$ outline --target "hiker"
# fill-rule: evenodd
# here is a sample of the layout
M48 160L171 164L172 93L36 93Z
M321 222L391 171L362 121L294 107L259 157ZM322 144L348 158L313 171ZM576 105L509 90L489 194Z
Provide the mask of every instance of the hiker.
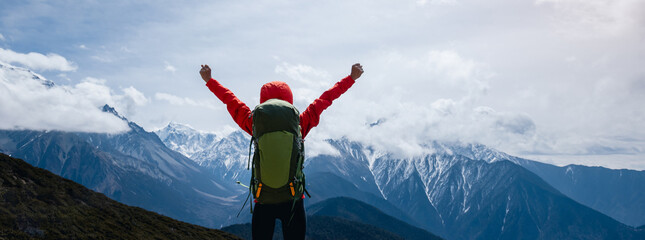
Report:
M237 124L246 132L252 136L256 151L253 157L253 167L250 191L255 200L255 210L251 203L252 219L252 233L253 239L272 239L276 219L281 219L284 239L305 239L306 219L304 205L304 175L301 170L304 159L304 148L302 144L304 139L312 128L318 125L321 113L332 104L332 102L346 92L363 73L362 65L357 63L351 66L351 74L341 80L315 100L300 115L293 105L293 96L290 88L286 83L278 81L270 82L263 85L260 92L260 105L253 111L229 90L211 77L211 68L207 65L201 65L200 74L206 85L227 107L228 112ZM289 170L290 166L285 166L286 169L279 169L274 165L264 167L271 168L271 173L255 169L260 167L258 149L264 150L263 156L274 154L266 152L274 151L277 142L285 138L288 145L293 143L295 147L288 146L289 152L285 154L286 158L296 157L291 163L298 162L297 170ZM291 126L290 130L277 133L265 134L263 129L269 124L290 125L286 123L267 123L261 121L272 121L270 117L263 117L263 111L273 111L264 109L276 109L275 105L287 111L279 114L283 118L290 119L284 115L293 115L294 121L296 126ZM269 195L281 189L265 190L271 187L268 181L264 182L263 178L259 181L255 178L261 178L260 172L269 175L275 172L283 172L293 179L282 187L283 191L290 194L286 200L279 200ZM263 138L272 140L265 140L270 147L262 146ZM267 136L256 136L262 133ZM289 180L285 175L284 182ZM290 140L292 135L296 141ZM263 195L262 189L267 193ZM290 164L288 159L285 164ZM303 153L297 153L298 149Z

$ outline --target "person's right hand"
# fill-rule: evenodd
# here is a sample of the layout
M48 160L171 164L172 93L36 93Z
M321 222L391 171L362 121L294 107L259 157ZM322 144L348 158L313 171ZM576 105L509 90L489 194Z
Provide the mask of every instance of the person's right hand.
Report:
M209 66L207 65L201 65L202 68L201 68L200 72L199 72L202 78L205 82L207 82L212 78L211 75L211 70Z
M357 63L352 66L350 77L351 76L353 80L357 80L363 73L364 72L362 66L361 67L360 63Z

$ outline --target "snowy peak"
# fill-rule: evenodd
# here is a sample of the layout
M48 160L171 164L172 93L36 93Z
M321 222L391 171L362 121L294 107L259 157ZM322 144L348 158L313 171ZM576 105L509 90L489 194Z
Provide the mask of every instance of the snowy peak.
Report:
M154 132L163 140L167 138L172 135L187 135L187 136L199 134L199 131L196 130L190 126L185 124L183 124L177 123L170 121L166 127L159 129L155 131Z
M44 77L28 69L14 66L4 62L0 61L0 78L6 81L11 81L14 79L22 79L29 78L34 80L49 88L53 87L55 85L53 81L48 80ZM17 76L23 76L21 77L15 77Z
M167 126L161 129L154 131L168 148L178 152L189 158L193 158L195 154L202 152L213 147L221 138L215 133L204 132L196 130L189 125L172 122L170 122Z
M490 163L503 160L509 160L516 163L517 158L507 154L478 143L449 142L432 141L424 145L427 148L434 154L441 155L447 155L451 156L455 155L459 155L471 160L484 161Z
M185 124L178 123L171 121L166 128L167 128L176 132L199 132L189 125Z

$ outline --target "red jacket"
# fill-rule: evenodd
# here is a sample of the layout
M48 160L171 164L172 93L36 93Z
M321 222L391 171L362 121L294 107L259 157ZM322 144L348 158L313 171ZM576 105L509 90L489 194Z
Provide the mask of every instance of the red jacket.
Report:
M308 106L305 111L300 114L300 122L303 140L311 129L319 124L320 114L331 105L333 101L348 90L355 82L349 75L336 83L333 87L326 91L317 99ZM252 111L247 105L240 100L228 89L223 86L215 79L211 79L205 84L227 107L228 111L234 120L243 130L252 136ZM271 82L262 86L261 93L261 103L269 99L276 98L287 101L293 104L292 92L287 84L283 82Z

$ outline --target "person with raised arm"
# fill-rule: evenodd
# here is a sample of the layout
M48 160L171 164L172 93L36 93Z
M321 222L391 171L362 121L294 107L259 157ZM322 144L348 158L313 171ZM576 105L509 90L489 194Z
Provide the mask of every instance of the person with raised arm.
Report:
M301 113L293 105L293 94L286 82L275 81L264 84L260 91L260 103L253 111L230 91L211 76L211 68L207 65L201 65L200 75L211 92L225 104L231 116L241 129L251 135L255 150L252 163L248 163L253 167L249 190L249 196L253 196L255 204L255 210L251 203L252 221L252 233L253 239L272 239L276 219L281 219L284 239L304 239L306 230L306 218L303 200L306 192L302 166L304 159L304 139L313 127L317 126L322 112L326 109L339 97L348 90L363 73L363 67L357 63L351 66L350 74L342 79L329 89L324 92Z

